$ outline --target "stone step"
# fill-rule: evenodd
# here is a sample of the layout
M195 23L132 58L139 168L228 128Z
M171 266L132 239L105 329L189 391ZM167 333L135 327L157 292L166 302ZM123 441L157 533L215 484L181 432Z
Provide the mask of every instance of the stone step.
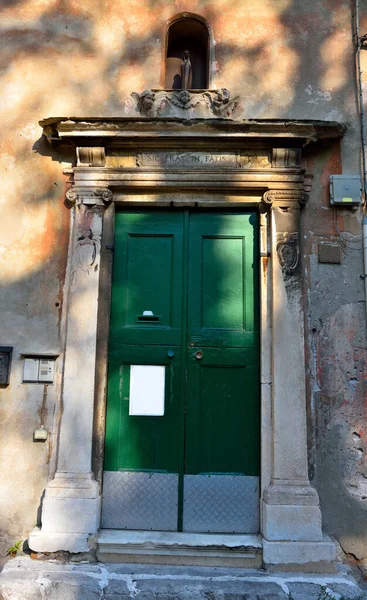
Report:
M262 563L262 545L261 536L255 535L186 533L176 532L128 531L104 529L100 531L98 539L98 559L103 562L116 562L154 564L236 567L245 568L260 568Z
M33 560L24 556L9 561L0 575L0 599L5 600L125 600L133 599L144 600L366 600L366 595L341 565L338 574L325 576L300 573L290 573L274 574L259 570L252 570L223 568L168 566L75 563L52 560Z

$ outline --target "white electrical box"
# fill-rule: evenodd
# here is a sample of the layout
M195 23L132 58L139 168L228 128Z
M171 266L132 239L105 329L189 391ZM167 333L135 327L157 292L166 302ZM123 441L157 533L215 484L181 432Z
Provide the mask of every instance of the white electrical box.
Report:
M30 357L24 357L23 376L23 382L42 383L54 383L54 373L55 361L54 359Z

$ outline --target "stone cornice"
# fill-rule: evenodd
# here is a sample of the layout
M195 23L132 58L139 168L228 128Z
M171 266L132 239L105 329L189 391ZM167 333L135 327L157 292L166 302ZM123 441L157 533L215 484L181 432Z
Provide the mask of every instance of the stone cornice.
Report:
M301 146L311 141L338 138L342 136L346 130L346 126L337 122L328 121L260 119L256 120L207 119L177 119L121 118L109 117L105 118L89 117L61 117L45 119L39 122L46 136L51 142L84 140L91 146L95 145L99 146L114 143L115 139L119 144L128 143L134 141L153 140L158 144L175 138L186 139L198 139L203 142L215 139L219 142L226 140L246 141L251 144L257 139L262 139L272 146L281 146L280 139L284 139L289 144L296 144Z

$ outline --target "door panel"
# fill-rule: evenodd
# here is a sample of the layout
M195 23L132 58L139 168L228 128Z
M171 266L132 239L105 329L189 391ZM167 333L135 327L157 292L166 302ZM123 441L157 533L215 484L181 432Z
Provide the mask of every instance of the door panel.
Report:
M180 461L179 449L180 403L181 390L180 385L181 353L180 348L175 349L173 358L168 357L167 352L171 347L164 347L146 346L142 347L132 346L123 346L110 352L109 375L109 399L107 411L106 439L105 450L105 470L113 470L178 472ZM152 365L166 365L165 382L165 407L164 416L129 416L129 409L130 367L131 364Z
M115 247L111 317L111 339L124 344L173 344L177 345L181 344L183 248L183 215L179 213L137 213L120 213L116 214L115 237ZM144 315L144 312L152 312L154 315Z
M188 332L191 340L198 344L216 347L232 347L257 346L257 331L255 331L255 298L256 292L254 284L256 265L254 258L254 247L257 242L256 229L256 214L215 214L211 215L198 213L190 217L189 280Z
M199 360L194 357L198 349L191 348L188 352L187 401L186 420L186 452L185 473L231 473L241 475L258 475L259 463L258 430L258 397L257 390L258 384L257 371L250 352L239 348L215 349L202 347L203 357Z
M245 297L243 276L244 246L244 239L226 236L202 236L202 243L201 296L200 300L201 308L201 329L228 329L243 330L245 326L244 319L244 301ZM222 275L218 268L218 263L225 264L226 272Z

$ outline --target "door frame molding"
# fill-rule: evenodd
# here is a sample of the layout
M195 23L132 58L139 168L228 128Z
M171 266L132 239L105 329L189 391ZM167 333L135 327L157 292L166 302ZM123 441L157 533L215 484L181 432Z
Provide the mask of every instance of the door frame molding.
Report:
M261 528L265 566L331 564L335 556L335 549L331 541L323 537L318 496L308 479L302 266L299 259L300 209L307 201L304 173L300 163L301 147L310 140L340 137L344 128L336 123L258 121L255 126L244 122L210 122L196 120L188 125L178 120L170 121L125 119L51 119L43 123L45 133L53 145L76 145L77 165L65 171L72 177L72 186L65 195L72 208L73 227L68 267L71 277L66 305L67 330L63 369L63 414L61 419L57 471L47 487L42 512L42 529L33 531L29 539L30 548L40 551L66 550L72 552L86 551L94 543L99 529L107 380L107 357L112 274L114 211L125 207L198 207L202 208L260 210L260 220L261 476ZM78 368L90 373L87 391L76 380ZM87 313L82 325L87 341L80 334L79 317L82 306ZM70 430L77 423L80 428L75 440L70 441ZM84 460L74 459L80 452Z

